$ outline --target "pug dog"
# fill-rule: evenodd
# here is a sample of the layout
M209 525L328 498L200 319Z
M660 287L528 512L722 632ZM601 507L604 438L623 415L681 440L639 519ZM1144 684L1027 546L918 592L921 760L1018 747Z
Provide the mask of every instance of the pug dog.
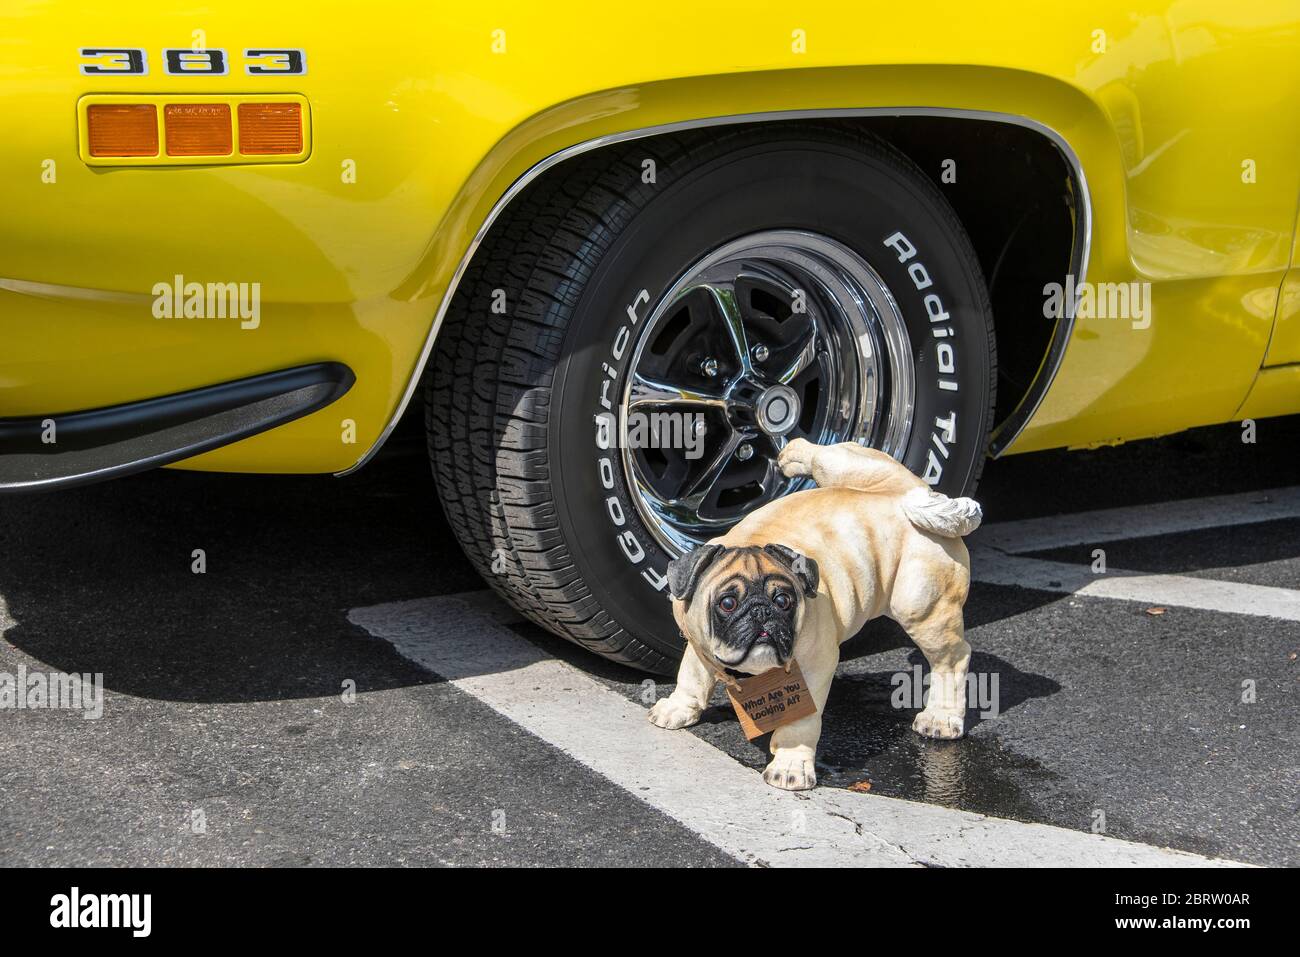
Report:
M777 463L787 477L811 476L817 487L787 495L756 510L723 535L671 562L668 577L674 617L687 642L674 692L650 709L649 721L670 731L695 724L709 703L717 681L765 672L797 661L818 711L777 728L771 735L771 760L762 775L766 782L781 789L802 790L816 785L815 756L827 696L839 659L839 646L872 619L885 614L903 627L930 663L931 685L925 708L914 718L913 730L928 738L955 739L964 733L967 669L971 648L964 638L963 607L969 588L969 553L961 538L977 528L982 514L976 501L938 494L888 454L851 443L821 446L795 438L781 452Z

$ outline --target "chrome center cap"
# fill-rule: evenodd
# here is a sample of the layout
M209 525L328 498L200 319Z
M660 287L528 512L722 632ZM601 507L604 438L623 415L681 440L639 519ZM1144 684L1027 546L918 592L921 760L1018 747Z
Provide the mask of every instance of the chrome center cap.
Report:
M798 395L791 387L781 384L769 386L761 395L756 404L756 418L762 429L770 436L782 436L791 431L798 422L800 414L800 405Z

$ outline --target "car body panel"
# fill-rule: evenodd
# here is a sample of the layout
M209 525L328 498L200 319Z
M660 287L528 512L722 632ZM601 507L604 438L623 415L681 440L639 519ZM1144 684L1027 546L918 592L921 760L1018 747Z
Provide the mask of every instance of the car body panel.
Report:
M0 417L55 413L137 400L312 362L340 360L356 373L356 385L332 406L282 427L185 461L181 467L260 471L344 471L364 459L410 393L436 315L481 226L516 180L552 154L601 137L674 123L788 111L917 108L994 112L1030 118L1068 141L1086 176L1093 204L1088 280L1152 282L1153 322L1141 330L1124 320L1079 318L1054 385L1010 452L1139 438L1232 418L1252 390L1267 349L1294 240L1300 177L1300 12L1294 3L1159 2L1140 8L1108 0L1072 11L1013 1L995 7L923 2L887 9L837 1L795 11L777 2L646 8L581 1L558 7L511 2L480 9L394 1L374 18L343 3L318 3L311 14L242 0L180 13L157 2L110 8L18 0L0 11L0 183L6 215L0 222ZM305 162L280 165L90 168L78 158L77 101L89 94L301 94L311 107L313 146ZM151 288L179 274L196 281L257 281L262 291L262 320L255 330L231 322L153 318ZM156 67L163 47L191 46L198 30L205 45L229 51L232 70L225 76L89 77L78 72L80 46L110 44L144 48ZM238 69L240 50L271 42L307 50L307 73L294 77L249 76ZM1244 161L1252 160L1256 181L1243 182Z
M1247 398L1233 418L1244 420L1292 414L1296 411L1296 397L1300 392L1300 363L1266 368L1261 370Z
M1300 363L1300 209L1297 213L1296 234L1291 256L1291 268L1284 278L1279 294L1275 327L1265 359L1265 366L1277 366Z

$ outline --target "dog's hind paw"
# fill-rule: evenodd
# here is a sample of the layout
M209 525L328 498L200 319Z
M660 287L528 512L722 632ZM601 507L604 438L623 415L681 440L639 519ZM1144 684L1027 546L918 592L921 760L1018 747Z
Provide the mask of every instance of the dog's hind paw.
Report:
M919 713L914 720L912 728L915 732L926 737L938 739L954 739L962 737L964 730L964 716L942 711L933 711L926 709Z
M784 475L788 477L798 477L812 475L813 459L817 447L805 439L801 438L790 439L778 455L778 465Z
M763 780L770 785L786 790L806 790L814 787L817 781L813 758L798 753L792 754L778 752L763 772Z
M656 702L648 714L649 721L659 727L668 730L676 730L690 726L697 723L702 713L702 709L675 701L671 695Z

